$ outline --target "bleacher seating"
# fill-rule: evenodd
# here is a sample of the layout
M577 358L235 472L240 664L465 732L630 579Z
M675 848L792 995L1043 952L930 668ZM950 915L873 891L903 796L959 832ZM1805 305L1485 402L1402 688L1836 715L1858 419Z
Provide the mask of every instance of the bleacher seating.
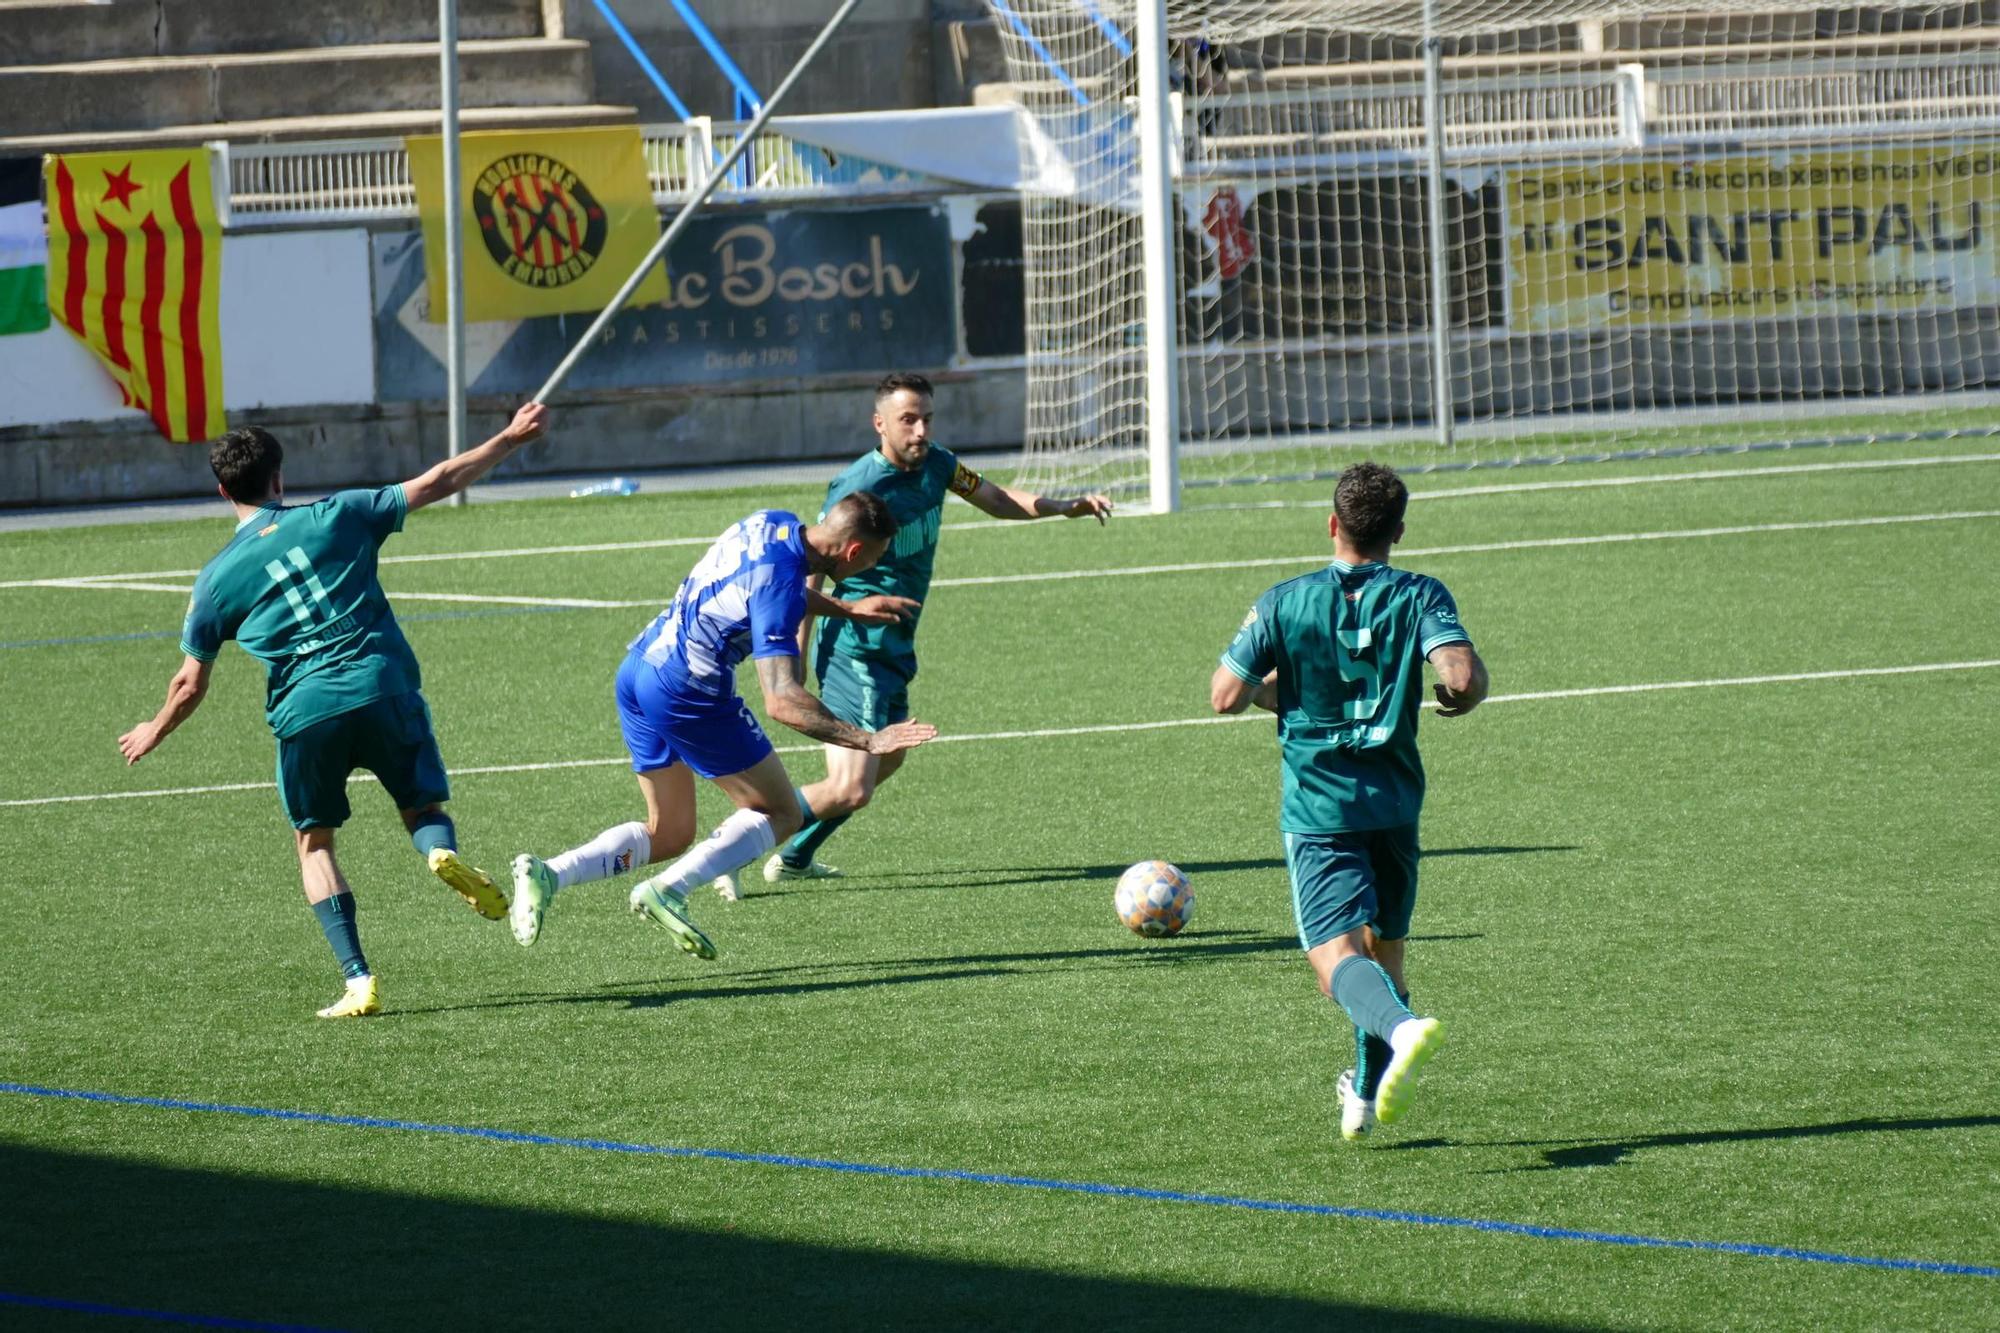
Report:
M440 101L436 0L7 0L0 0L0 154L225 140L244 142L391 135L436 128ZM460 105L465 128L564 126L632 121L633 109L595 103L588 42L545 34L541 0L460 0Z

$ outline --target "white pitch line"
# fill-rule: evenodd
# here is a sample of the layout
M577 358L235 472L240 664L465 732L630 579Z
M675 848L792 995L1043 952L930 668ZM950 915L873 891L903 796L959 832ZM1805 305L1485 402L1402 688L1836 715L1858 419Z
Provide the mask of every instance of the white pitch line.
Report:
M1428 557L1740 535L1993 518L2000 517L2000 509L1826 520L1550 538L1418 548L1402 548L1395 552L1398 562L1415 557ZM1059 571L1025 574L936 579L931 587L972 586L1173 573L1183 573L1327 563L1331 553L1324 551L1315 554L1233 561L1166 564L1149 566Z
M662 603L654 602L637 603L576 598L557 598L526 596L487 595L398 591L385 594L393 601L423 601L485 603L579 609L608 609L623 608L639 605L659 607Z
M1819 681L1836 681L1930 673L1961 672L2000 668L2000 658L1949 662L1603 686L1492 695L1481 706L1634 694ZM1214 715L1158 721L944 735L929 744L945 744L1040 739L1178 729L1259 720L1267 716L1254 710L1235 715ZM1 800L0 808L276 789L274 783L264 782ZM628 756L605 758L477 766L449 769L450 776L508 774L629 765ZM787 755L820 751L819 745L789 745L776 748ZM351 781L375 781L371 774L357 774ZM1437 704L1426 700L1420 707L1433 710Z
M1556 491L1734 479L1971 463L2000 462L2000 453L1771 466L1754 468L1718 469L1678 473L1441 488L1411 492L1412 501ZM1193 511L1249 510L1329 507L1326 499L1291 500L1188 506Z
M1416 500L1702 481L2000 461L2000 453L1902 459L1862 460L1735 469L1717 469L1683 473L1457 487L1412 492L1411 499ZM383 556L380 564L418 563L598 553L712 545L714 537L679 537L634 541ZM124 581L197 576L198 568L127 573L83 575L57 579L0 581L0 589L86 585L104 580ZM1189 507L1195 511L1323 507L1324 501L1271 501L1237 505L1225 504ZM988 519L943 525L944 531L1018 529L1034 525L1017 521ZM1123 520L1151 514L1125 514Z
M1397 554L1402 559L1760 534L2000 518L2000 510L1975 510L1922 514L1805 521L1548 538L1401 549ZM933 588L1001 585L1326 564L1330 553L1325 552L1230 561L1195 562L936 579ZM662 599L612 600L450 593L389 591L389 600L510 604L575 609L659 609L666 604ZM33 581L28 586L154 590L187 594L186 586L70 579Z

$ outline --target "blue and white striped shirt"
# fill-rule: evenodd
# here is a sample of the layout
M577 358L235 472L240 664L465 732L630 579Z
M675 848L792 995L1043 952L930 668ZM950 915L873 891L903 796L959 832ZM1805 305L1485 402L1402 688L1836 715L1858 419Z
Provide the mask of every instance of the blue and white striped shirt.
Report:
M735 669L746 657L798 656L797 632L806 608L807 554L801 519L789 512L763 509L734 524L715 542L682 583L673 602L628 647L656 669L669 689L720 699L733 696Z

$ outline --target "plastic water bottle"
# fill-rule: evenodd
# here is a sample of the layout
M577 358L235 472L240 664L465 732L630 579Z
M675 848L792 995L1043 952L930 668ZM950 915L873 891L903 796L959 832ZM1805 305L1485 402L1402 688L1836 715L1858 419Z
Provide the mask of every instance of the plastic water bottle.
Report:
M580 498L606 495L627 496L637 493L640 489L639 483L633 479L622 476L572 489L570 493L571 498Z

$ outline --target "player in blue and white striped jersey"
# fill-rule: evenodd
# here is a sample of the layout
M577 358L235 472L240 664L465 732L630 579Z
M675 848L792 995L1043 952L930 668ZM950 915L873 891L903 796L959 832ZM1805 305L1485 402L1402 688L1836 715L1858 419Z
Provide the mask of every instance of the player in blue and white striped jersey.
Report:
M747 658L754 661L768 716L817 741L878 755L898 753L936 736L935 727L912 720L871 732L837 719L801 684L799 626L807 613L880 624L909 616L918 605L908 597L876 596L843 603L807 588L810 576L846 577L876 563L896 533L896 520L880 497L862 492L843 500L811 527L787 511L759 510L726 530L689 573L672 602L630 645L615 684L621 727L647 807L646 821L621 824L545 862L527 852L515 857L511 929L524 946L538 939L548 903L560 889L617 875L676 855L680 858L630 892L631 909L670 929L687 952L713 959L715 947L688 916L686 891L764 855L814 817L735 685L736 667ZM739 807L697 849L681 856L695 839L694 776L714 782Z

